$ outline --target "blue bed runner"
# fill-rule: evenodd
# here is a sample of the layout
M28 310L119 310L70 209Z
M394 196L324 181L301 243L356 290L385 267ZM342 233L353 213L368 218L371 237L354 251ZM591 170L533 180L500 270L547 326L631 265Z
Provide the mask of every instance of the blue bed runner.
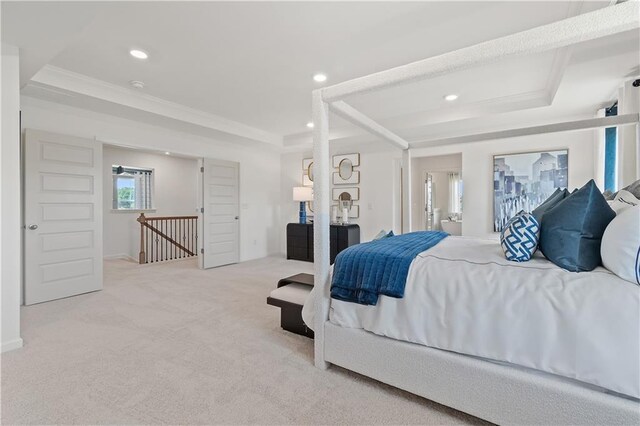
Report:
M424 231L399 235L349 247L337 255L335 263L331 287L331 298L366 305L376 305L379 294L397 298L403 298L409 268L415 257L420 253L436 245L448 235L444 232Z

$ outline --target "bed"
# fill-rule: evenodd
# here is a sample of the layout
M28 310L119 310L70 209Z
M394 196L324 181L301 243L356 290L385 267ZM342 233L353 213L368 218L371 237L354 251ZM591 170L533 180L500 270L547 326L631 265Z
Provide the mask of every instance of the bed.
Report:
M391 300L381 295L378 306L355 306L330 299L329 225L331 196L330 187L329 111L402 150L402 224L411 231L411 149L425 146L429 141L408 142L346 103L349 97L483 65L503 59L552 50L640 28L640 8L637 1L630 1L380 72L312 91L314 179L314 289L303 310L304 321L315 330L314 364L322 370L334 364L498 424L640 424L639 379L639 290L601 268L587 273L567 273L537 257L521 269L496 258L498 243L449 237L417 258L411 266L404 298ZM632 125L640 136L639 114L625 115L550 124L476 135L477 140Z
M640 288L601 267L589 273L573 273L565 271L537 254L530 262L520 263L507 261L498 243L491 240L450 236L432 248L419 254L411 264L403 298L381 296L376 305L368 306L331 299L329 319L331 324L342 328L360 330L401 341L450 352L537 374L554 375L559 379L593 391L614 394L636 402L640 397ZM314 324L312 294L305 304L303 314L306 324Z
M564 271L538 254L528 263L507 262L498 242L491 240L449 236L434 247L418 255L410 266L403 299L381 296L375 307L331 299L328 323L324 325L325 339L324 356L327 361L497 423L535 423L578 424L637 424L640 419L640 287L615 275L601 267L591 272L575 273ZM315 304L319 290L317 285L303 306L304 323L316 325Z

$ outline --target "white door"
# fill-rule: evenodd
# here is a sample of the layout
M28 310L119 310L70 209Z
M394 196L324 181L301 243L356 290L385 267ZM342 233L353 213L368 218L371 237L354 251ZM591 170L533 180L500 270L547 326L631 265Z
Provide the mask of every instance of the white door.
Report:
M217 160L203 159L201 163L202 189L202 202L203 210L201 214L202 221L200 264L202 268L210 268L239 262L239 163Z
M102 145L92 140L31 130L27 130L25 141L25 210L25 303L29 305L102 289Z

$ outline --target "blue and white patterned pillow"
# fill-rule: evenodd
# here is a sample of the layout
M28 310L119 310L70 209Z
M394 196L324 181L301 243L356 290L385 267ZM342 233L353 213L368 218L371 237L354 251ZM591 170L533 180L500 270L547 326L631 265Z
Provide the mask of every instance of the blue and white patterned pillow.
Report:
M506 259L511 261L522 262L530 260L537 249L540 235L540 227L538 222L532 214L521 211L512 218L508 222L503 229L500 236L500 240Z

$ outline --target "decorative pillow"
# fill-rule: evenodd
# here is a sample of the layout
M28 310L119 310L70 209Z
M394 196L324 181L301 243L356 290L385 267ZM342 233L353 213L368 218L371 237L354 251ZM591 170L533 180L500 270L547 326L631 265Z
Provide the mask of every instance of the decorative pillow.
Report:
M630 193L635 197L640 200L640 180L638 180L623 188L621 189ZM610 193L612 192L607 190L604 194L606 199L609 200L613 200L618 193L618 192L614 193Z
M384 229L379 232L375 237L374 235L373 241L378 240L386 237L387 235L386 231Z
M377 240L378 240L391 237L395 235L392 230L387 233L385 230L381 230L373 239L374 241Z
M640 206L635 206L627 209L617 215L616 217L607 227L602 238L601 251L602 262L605 267L617 275L621 278L636 284L640 284Z
M602 236L607 226L612 220L616 214L609 206L592 179L576 192L563 200L553 208L545 212L542 219L539 245L542 252L550 261L567 270L575 272L590 271L596 268L601 262L600 250Z
M567 189L562 189L558 188L554 193L535 209L531 212L539 224L543 223L542 222L542 217L544 213L548 211L554 207L570 194Z
M521 211L517 215L510 219L503 229L500 236L500 240L506 259L511 261L522 262L530 260L537 249L540 232L539 223L532 214Z
M629 192L635 196L636 198L640 199L640 180L638 180L622 189L624 189Z
M610 207L618 214L627 209L631 207L639 205L640 201L631 193L625 190L620 190L615 196L609 203Z

